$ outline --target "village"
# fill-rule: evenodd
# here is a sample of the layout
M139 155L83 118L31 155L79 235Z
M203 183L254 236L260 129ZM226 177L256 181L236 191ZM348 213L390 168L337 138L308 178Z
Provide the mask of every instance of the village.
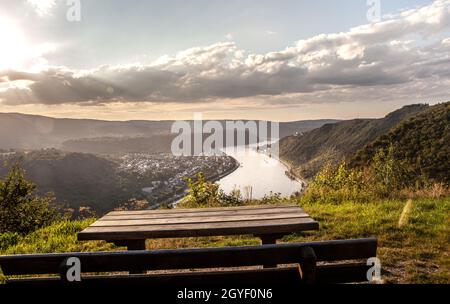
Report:
M120 159L119 171L136 176L142 186L142 191L146 196L148 201L160 203L169 203L175 200L185 192L186 186L185 178L195 176L198 172L202 172L208 181L215 181L235 170L239 165L235 159L224 154L216 156L175 156L170 153L148 154L150 153L133 153L121 155Z

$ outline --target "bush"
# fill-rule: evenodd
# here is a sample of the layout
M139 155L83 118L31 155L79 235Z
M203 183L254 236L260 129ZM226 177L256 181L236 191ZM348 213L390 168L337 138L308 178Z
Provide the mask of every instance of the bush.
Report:
M369 168L371 171L371 187L376 197L386 198L406 187L409 179L409 175L404 169L404 163L395 158L394 153L394 148L391 144L387 150L387 152L383 149L378 150L374 156Z
M51 205L54 201L54 196L48 195L43 197L35 196L33 193L36 187L32 182L26 180L24 176L24 171L16 164L11 169L7 176L2 180L0 180L0 233L12 233L27 234L39 228L50 224L58 218L58 212Z
M329 164L325 165L310 184L301 200L304 202L314 202L319 201L329 203L340 203L344 201L367 202L376 199L387 199L399 197L401 192L407 187L408 173L403 168L402 163L394 157L394 150L392 146L385 152L382 148L375 154L369 166L361 167L351 168L344 162L336 166Z
M235 189L228 194L221 190L219 185L206 181L203 173L198 173L195 179L189 178L185 178L188 185L188 195L184 197L179 206L183 208L197 208L220 207L228 207L250 205L264 205L289 203L289 199L281 197L281 193L270 192L269 194L258 200L252 199L250 194L245 194L244 197L239 189ZM251 192L251 189L244 189L244 192Z
M367 172L358 171L347 168L346 164L342 163L337 167L327 163L316 176L312 182L309 185L301 199L304 202L314 202L337 203L345 201L355 201L366 202L370 200L371 196L367 188L367 181L366 183Z
M20 235L17 233L2 233L4 234L0 234L0 251L4 250L9 247L12 246L16 245L19 241L20 239Z
M218 184L207 182L203 173L199 172L195 179L191 178L185 178L188 186L188 195L184 197L180 204L181 207L188 208L196 208L219 207L239 206L244 204L240 191L236 190L228 195L221 190Z

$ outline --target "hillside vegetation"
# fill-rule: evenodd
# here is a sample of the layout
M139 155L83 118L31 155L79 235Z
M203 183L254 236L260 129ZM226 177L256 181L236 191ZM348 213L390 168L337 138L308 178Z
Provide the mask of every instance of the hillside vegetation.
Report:
M365 166L369 165L375 154L382 149L386 154L391 146L394 152L394 157L399 160L404 171L404 178L407 178L410 183L428 183L432 182L450 185L450 102L430 107L417 115L393 128L390 132L381 136L376 140L358 151L350 163L353 166Z
M38 150L40 151L20 152L3 155L0 159L4 162L0 167L0 176L5 176L10 169L11 165L18 163L24 168L27 178L37 184L37 193L43 195L49 192L54 193L59 203L65 206L78 210L79 207L89 207L100 214L113 209L120 203L132 198L132 194L128 190L124 188L124 182L117 173L117 169L118 165L113 161L90 154L74 153L66 153L56 150Z
M391 113L382 119L358 119L339 122L332 124L327 124L321 127L297 136L291 136L281 139L279 147L280 151L279 154L281 158L291 164L295 173L299 176L306 178L310 178L314 176L326 162L330 162L336 164L343 159L352 157L354 153L387 132L392 128L401 122L428 108L426 105L410 105Z
M193 176L200 171L204 173L208 180L212 180L237 168L237 162L231 157L184 156L176 157L169 153L155 154L132 153L112 156L65 152L54 149L27 151L12 151L0 153L0 179L8 174L11 167L15 164L19 164L25 171L26 178L37 185L36 194L43 195L50 192L54 194L56 201L64 211L73 213L75 217L80 213L94 213L101 215L112 210L129 201L146 200L149 206L166 203L182 195L186 189L186 183L182 177Z

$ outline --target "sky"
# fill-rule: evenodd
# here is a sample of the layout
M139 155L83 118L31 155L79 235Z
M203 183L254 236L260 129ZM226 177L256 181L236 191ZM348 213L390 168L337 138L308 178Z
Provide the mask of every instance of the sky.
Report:
M325 118L346 119L364 117L380 117L406 104L450 101L450 0L326 0L304 1L232 0L226 1L204 0L181 1L59 0L0 0L0 112L16 112L57 117L90 118L117 120L142 119L191 119L194 113L202 113L204 118L261 119L284 121Z

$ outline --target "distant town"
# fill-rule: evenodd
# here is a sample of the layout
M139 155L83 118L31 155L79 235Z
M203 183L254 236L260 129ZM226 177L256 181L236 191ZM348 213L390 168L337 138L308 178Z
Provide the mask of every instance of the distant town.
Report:
M146 198L154 207L163 204L168 204L182 197L186 189L185 177L193 177L199 172L204 173L207 180L211 181L215 181L229 174L239 167L239 163L233 158L224 154L215 156L175 156L169 153L152 154L144 153L130 153L119 156L120 164L118 168L121 173L130 174L148 184L141 189Z

